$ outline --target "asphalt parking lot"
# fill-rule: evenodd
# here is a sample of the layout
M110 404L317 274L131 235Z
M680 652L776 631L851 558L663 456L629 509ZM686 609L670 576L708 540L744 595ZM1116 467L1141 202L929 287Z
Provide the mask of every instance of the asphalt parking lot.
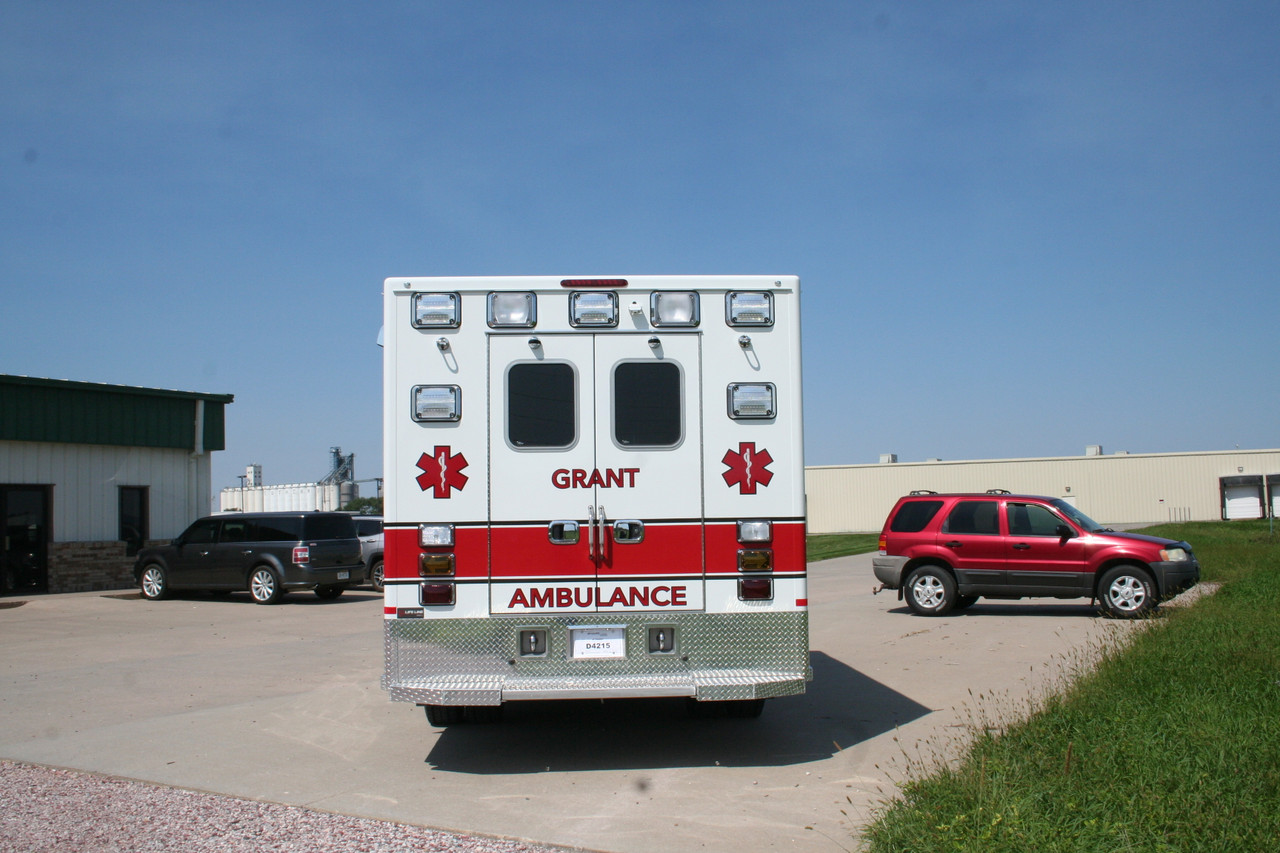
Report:
M853 847L852 835L913 762L955 752L971 725L1018 714L1084 650L1130 625L1100 618L1086 601L980 603L962 614L938 619L915 617L888 592L874 597L870 554L811 564L810 597L814 680L805 696L771 700L759 720L690 720L680 701L546 702L511 706L502 724L434 729L416 706L390 702L378 685L382 662L381 597L361 589L325 603L309 593L292 594L274 608L254 605L245 593L221 598L193 596L148 603L129 591L0 599L0 757L374 818L619 853L696 849L740 853L744 850L835 850Z

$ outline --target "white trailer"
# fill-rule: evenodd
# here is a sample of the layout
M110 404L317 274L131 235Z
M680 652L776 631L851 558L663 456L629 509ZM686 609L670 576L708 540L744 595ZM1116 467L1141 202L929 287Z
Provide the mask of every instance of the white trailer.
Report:
M799 324L799 280L793 276L629 276L611 277L388 278L384 290L385 687L393 700L422 704L433 725L493 717L505 702L545 699L682 696L730 714L755 716L766 698L802 693L809 678Z

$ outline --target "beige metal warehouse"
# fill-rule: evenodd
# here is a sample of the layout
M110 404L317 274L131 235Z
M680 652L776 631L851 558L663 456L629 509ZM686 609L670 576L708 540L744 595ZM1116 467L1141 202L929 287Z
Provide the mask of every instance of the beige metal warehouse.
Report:
M1280 450L1244 450L1151 454L1114 453L1106 456L1096 445L1078 457L918 462L806 467L809 533L878 532L897 498L919 488L941 492L984 491L992 488L1065 498L1099 522L1111 524L1263 517L1269 508L1274 516L1280 509Z

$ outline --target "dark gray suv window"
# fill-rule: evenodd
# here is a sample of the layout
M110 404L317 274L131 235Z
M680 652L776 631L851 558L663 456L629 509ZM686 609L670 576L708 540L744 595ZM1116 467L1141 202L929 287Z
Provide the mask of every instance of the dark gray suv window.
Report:
M994 501L959 501L952 510L943 525L942 532L956 534L999 535L998 513L998 503Z
M215 518L206 518L193 523L182 535L183 544L210 544L216 541L219 524L219 520Z
M348 539L357 537L354 522L350 516L338 514L332 515L310 515L304 517L304 535L301 539L310 540Z
M253 521L255 529L252 536L253 541L274 542L295 542L305 538L302 534L302 519L298 517L259 518Z

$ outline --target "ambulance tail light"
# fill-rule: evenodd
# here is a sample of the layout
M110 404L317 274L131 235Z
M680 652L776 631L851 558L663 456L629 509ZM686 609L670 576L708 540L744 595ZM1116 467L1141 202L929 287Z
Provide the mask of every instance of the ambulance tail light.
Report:
M738 551L738 570L742 572L770 572L773 568L773 552L768 549L750 549Z
M453 605L455 601L455 585L449 581L444 583L424 583L420 585L420 601L423 606L430 606Z
M729 416L733 419L770 419L776 417L776 387L771 383L735 383L728 386L728 396Z
M772 522L767 520L739 520L737 524L737 539L739 543L768 543L772 541Z
M444 576L452 576L455 572L455 556L451 554L440 554L422 553L419 560L419 573L421 577Z
M738 596L741 601L765 601L773 599L773 587L771 578L741 578L738 582Z
M651 296L651 322L656 327L691 327L698 326L700 321L699 298L697 292L655 291Z
M729 326L738 327L748 326L753 327L765 327L772 326L774 322L773 300L772 294L766 291L756 292L734 291L726 295L726 321Z
M617 294L612 292L598 292L587 291L572 293L570 299L570 324L575 327L616 327L618 323L618 301Z
M455 385L419 385L412 388L412 416L416 422L455 422L460 420L461 408L461 388Z
M536 326L536 294L529 292L515 292L511 293L493 292L488 296L488 325L493 328L508 328L512 327L531 328Z
M418 529L419 535L419 546L424 547L454 547L454 526L450 524L420 524Z
M460 296L456 293L418 293L413 295L412 308L412 325L416 328L457 328L460 324Z

